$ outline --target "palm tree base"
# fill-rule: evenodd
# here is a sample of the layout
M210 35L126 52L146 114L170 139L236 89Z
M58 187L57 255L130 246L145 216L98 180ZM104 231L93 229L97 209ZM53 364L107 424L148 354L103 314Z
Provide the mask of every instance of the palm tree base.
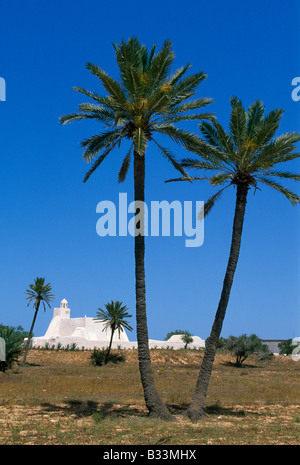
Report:
M177 420L175 416L170 413L167 409L163 409L163 411L159 410L158 412L158 410L150 412L149 411L148 417L150 418L154 418L159 419L165 421L172 422L176 422Z
M203 409L197 410L199 409L193 409L189 408L185 413L186 416L192 421L199 421L203 419L203 418L206 414Z

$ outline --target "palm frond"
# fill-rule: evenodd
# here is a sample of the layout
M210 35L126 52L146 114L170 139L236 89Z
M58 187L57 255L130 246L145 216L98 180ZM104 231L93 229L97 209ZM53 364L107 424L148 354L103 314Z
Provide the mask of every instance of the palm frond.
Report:
M253 158L253 162L252 165L255 170L271 168L273 166L277 163L281 163L292 160L298 158L300 154L296 152L292 153L296 148L295 143L300 141L300 134L296 132L287 133L275 138L267 144L263 146L262 150L258 150Z
M230 136L225 130L220 123L216 120L215 120L210 124L215 127L218 143L218 145L223 153L228 155L229 159L230 158L234 157L235 151L234 143L233 142Z
M140 155L143 156L145 153L147 145L147 138L145 133L143 129L139 127L134 131L132 139L133 141L135 151Z
M171 138L174 142L187 148L194 149L198 148L201 141L199 137L193 133L187 131L176 127L173 124L164 123L158 124L153 125L154 129L158 132L162 134L166 135Z
M100 79L104 87L110 95L116 99L116 101L125 103L124 102L126 101L126 97L122 88L118 82L106 73L106 72L96 65L95 65L90 62L88 62L86 66L87 70L88 69L96 76Z
M191 64L188 64L178 69L169 77L168 82L170 85L174 86L184 75L191 66Z
M119 141L120 140L117 140L105 150L103 154L98 157L91 168L90 169L86 174L84 178L83 182L86 182L94 171L98 168L107 156L115 147Z
M117 61L119 68L122 80L127 89L128 72L132 66L134 68L141 74L148 68L152 61L155 52L156 46L154 43L148 56L147 48L139 42L139 40L135 37L131 37L126 43L123 39L119 45L114 43L113 44L116 54Z
M182 115L168 116L165 120L170 123L176 123L182 121L200 120L204 119L206 120L215 118L213 113L200 113L198 114L190 114Z
M88 137L80 142L81 147L86 147L83 153L83 158L88 162L92 160L102 149L106 149L120 137L121 132L118 128L114 130L105 132L105 133L96 134Z
M207 75L203 72L198 72L180 81L175 85L172 86L171 94L172 102L172 106L177 105L183 101L193 96L197 87L202 81L206 79Z
M226 181L232 180L233 176L231 173L226 173L222 172L216 174L210 178L210 184L213 186L221 185L222 184Z
M93 115L84 113L76 112L77 113L72 113L59 117L59 119L62 125L66 125L66 124L76 120L88 119L92 119L96 117Z
M252 138L255 134L255 130L259 127L263 120L263 116L264 114L265 108L262 102L263 101L258 100L249 106L248 111L247 132L248 137Z
M229 125L232 138L238 148L241 144L242 145L247 135L247 117L246 112L242 105L242 102L236 97L232 97L231 100L232 111L231 112Z
M185 167L202 170L216 170L221 168L222 167L222 163L214 160L208 161L210 160L195 159L189 158L185 158L181 161L181 165Z
M263 172L264 177L265 176L273 176L282 178L289 179L297 181L300 181L300 174L289 172L277 170L270 169Z
M149 85L148 86L148 93L152 94L155 89L165 80L170 70L175 58L175 53L171 50L172 42L168 41L165 41L163 46L161 50L154 56L149 67L148 72Z
M124 159L118 174L118 182L120 183L124 181L126 177L130 164L130 160L132 148L133 148L133 144L132 144L129 150Z
M153 93L147 100L147 107L146 111L144 115L144 119L147 121L150 119L153 114L156 114L163 110L163 117L165 117L165 110L167 106L168 108L169 97L167 94L159 89L159 90Z
M169 179L164 181L165 183L174 182L178 182L187 181L191 182L197 180L208 180L211 178L207 177L197 177L190 176L186 177L178 178Z
M200 211L198 217L199 220L201 220L208 215L208 214L212 209L218 200L220 200L223 192L228 186L226 186L220 190L215 194L213 195L205 202L203 207Z
M258 146L262 146L268 143L275 135L279 127L280 120L283 114L283 109L277 109L269 112L269 114L265 117L260 125L255 128L254 134L255 140Z
M294 206L298 203L300 203L300 197L289 189L276 182L272 179L271 179L266 176L257 176L258 181L265 184L270 187L278 191L286 197L292 204Z
M178 106L176 103L176 106L172 105L172 111L175 114L181 113L202 108L213 102L214 100L210 98L200 98L191 100L187 102L179 104Z
M180 163L178 163L172 153L167 149L161 146L155 139L151 138L151 139L156 145L159 149L162 154L167 160L171 162L171 163L177 171L178 171L186 178L188 178L189 177L187 173L183 168Z
M114 108L115 108L116 103L110 97L106 96L102 96L97 93L85 89L81 87L75 86L74 85L73 89L91 98L101 105L103 105L109 108L109 109Z

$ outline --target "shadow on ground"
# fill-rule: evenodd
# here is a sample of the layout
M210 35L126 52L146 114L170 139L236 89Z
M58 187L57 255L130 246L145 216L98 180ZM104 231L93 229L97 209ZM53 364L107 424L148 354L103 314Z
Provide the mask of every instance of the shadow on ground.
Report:
M43 408L45 413L55 413L59 412L66 415L74 415L78 418L88 417L94 414L98 414L102 417L113 416L125 417L132 416L148 416L144 411L144 409L129 405L121 406L112 402L106 402L100 405L99 403L91 400L84 401L74 400L68 400L65 404L61 404L43 403L41 405Z
M109 416L126 417L147 417L148 415L146 409L144 408L132 405L121 405L109 401L101 404L92 400L83 401L77 400L69 400L64 404L42 403L41 405L45 413L60 413L66 416L72 415L79 419L80 418L88 417L94 414L96 414L104 418ZM242 417L246 415L246 413L243 409L239 410L232 408L222 407L216 404L205 408L205 413L209 416L217 415L226 416ZM180 415L184 413L188 407L187 404L182 405L172 404L168 404L167 406L171 413L175 415Z

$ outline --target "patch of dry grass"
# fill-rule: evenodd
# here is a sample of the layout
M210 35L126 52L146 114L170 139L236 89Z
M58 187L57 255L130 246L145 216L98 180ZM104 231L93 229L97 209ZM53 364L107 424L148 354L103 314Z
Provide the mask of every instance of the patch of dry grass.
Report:
M217 354L207 399L207 414L201 422L193 423L181 415L192 396L203 352L156 350L151 351L153 370L157 387L163 399L177 418L176 423L167 423L148 418L141 386L136 351L126 351L126 363L95 368L90 362L90 352L31 350L28 357L29 366L16 368L9 372L0 374L0 444L104 444L108 445L127 444L167 444L171 445L222 444L299 444L300 412L300 364L287 357L274 357L269 361L250 360L244 368L235 368L229 355Z

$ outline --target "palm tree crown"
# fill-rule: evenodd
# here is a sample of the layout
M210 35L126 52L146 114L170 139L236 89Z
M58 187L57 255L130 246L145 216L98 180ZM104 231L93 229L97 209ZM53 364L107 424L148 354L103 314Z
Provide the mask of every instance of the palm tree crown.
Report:
M32 339L33 330L41 302L43 305L45 311L46 309L46 303L50 308L50 302L54 299L54 294L51 293L52 289L50 283L45 285L45 278L36 278L33 284L29 285L30 289L28 289L24 292L29 296L25 298L28 302L27 307L33 301L33 307L35 311L28 337L22 364L23 366L25 365L29 348L31 339Z
M300 197L289 189L278 182L276 178L300 181L300 175L291 172L274 169L275 164L286 162L298 158L300 153L294 152L296 148L295 143L300 141L300 134L296 132L291 132L275 137L283 113L283 109L274 110L264 117L265 108L261 101L254 102L246 112L241 101L236 98L231 98L232 111L230 116L229 131L226 131L218 121L202 122L199 126L203 138L195 151L200 159L185 158L182 162L183 166L205 171L218 171L209 177L193 178L189 179L209 179L211 185L216 186L225 185L205 203L204 210L205 215L210 211L214 204L221 196L224 189L231 185L241 185L258 188L258 183L264 184L280 192L294 205L300 202Z
M50 283L45 284L45 278L35 278L34 283L29 285L30 289L28 289L25 293L29 296L25 299L29 301L28 302L27 307L33 300L33 308L38 309L40 303L42 303L45 311L46 309L45 303L50 307L50 304L54 297L54 294L50 293L52 289Z
M171 49L171 42L165 41L161 51L155 54L156 45L152 47L150 51L135 38L131 38L126 42L122 41L119 46L114 44L117 62L120 73L120 82L111 77L99 67L89 62L86 66L94 75L98 77L108 94L105 97L77 86L75 89L93 99L96 103L83 103L79 105L79 112L69 114L59 118L62 124L81 119L94 119L106 125L106 131L89 137L82 141L81 145L85 148L83 156L88 163L100 153L84 178L85 182L113 149L120 146L121 142L125 140L131 140L131 145L125 157L119 172L119 183L125 179L130 163L131 151L135 150L142 157L145 153L148 141L153 141L159 149L163 156L172 163L174 167L184 175L186 174L171 152L156 141L153 136L155 132L169 137L175 142L184 146L193 146L196 138L193 134L185 130L178 128L173 124L185 120L209 118L213 115L206 113L196 113L190 114L191 110L197 110L212 102L211 98L200 98L186 101L195 94L196 86L207 77L202 71L188 77L184 77L190 65L183 66L168 78L168 74L175 58L174 53Z
M105 304L105 310L100 308L95 319L104 323L103 331L109 328L113 332L117 330L120 337L120 332L124 331L124 328L130 331L133 329L126 320L126 318L130 318L132 316L127 312L128 308L119 301L112 301L109 303Z

